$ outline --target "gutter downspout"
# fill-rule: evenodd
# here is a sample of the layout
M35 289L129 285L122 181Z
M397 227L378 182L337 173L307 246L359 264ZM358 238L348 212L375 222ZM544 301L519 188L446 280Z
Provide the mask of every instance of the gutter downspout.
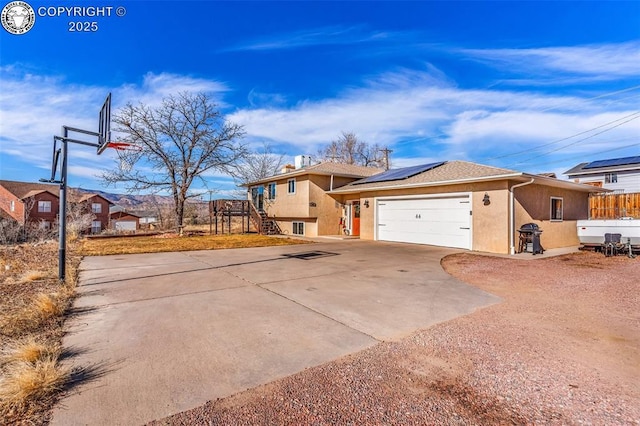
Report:
M528 185L534 183L535 178L531 178L530 182L526 182L514 185L509 188L510 196L510 209L509 213L510 227L510 254L513 255L515 254L515 237L514 239L515 231L515 212L514 189L520 187Z
M334 176L333 173L330 177L330 191L333 191L333 184L334 180Z

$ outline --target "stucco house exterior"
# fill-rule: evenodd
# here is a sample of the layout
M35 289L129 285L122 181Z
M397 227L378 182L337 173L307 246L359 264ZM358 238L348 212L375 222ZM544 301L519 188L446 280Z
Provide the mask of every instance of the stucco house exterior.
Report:
M361 179L349 178L350 182L339 185L333 185L311 184L312 190L302 189L300 198L290 198L269 211L281 218L286 227L291 220L293 228L285 228L289 233L297 234L294 223L306 215L305 228L307 236L341 234L341 227L335 224L342 218L349 233L362 239L425 244L504 254L515 253L518 246L519 228L526 223L536 223L543 231L541 239L545 249L579 245L575 221L588 218L588 193L609 191L604 189L549 177L462 161L444 161L435 163L382 172L378 170ZM314 176L301 171L296 174L282 175L260 181L266 183L275 180L277 190L286 190L286 182L294 175L302 182L309 181L305 176ZM311 207L306 202L318 204L315 199L323 199L323 214L311 214Z
M21 225L25 225L26 222L37 223L46 228L50 228L57 219L59 208L59 186L50 184L22 182L16 181L0 180L0 209L3 210L5 217L9 217L16 221Z
M349 183L381 172L381 169L328 162L313 165L295 168L286 165L282 173L247 184L248 198L253 205L254 209L275 222L282 233L293 235L302 235L312 237L326 235L335 235L341 233L341 219L343 215L343 207L329 193L333 190Z
M608 159L581 163L572 168L564 173L571 180L577 183L582 183L613 190L617 192L635 193L640 191L640 156L627 157Z

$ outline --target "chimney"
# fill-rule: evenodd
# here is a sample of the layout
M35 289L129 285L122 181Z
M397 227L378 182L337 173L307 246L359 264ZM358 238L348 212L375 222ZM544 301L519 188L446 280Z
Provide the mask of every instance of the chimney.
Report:
M295 164L295 169L298 169L306 167L311 165L311 156L309 155L299 155L294 158Z
M293 165L289 164L286 165L282 167L284 168L281 169L281 173L287 173L292 171L296 169L295 168Z

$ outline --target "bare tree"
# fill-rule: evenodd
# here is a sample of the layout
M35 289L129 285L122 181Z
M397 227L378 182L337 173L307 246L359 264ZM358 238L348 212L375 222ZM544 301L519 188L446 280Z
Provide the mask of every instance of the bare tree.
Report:
M239 185L273 176L278 173L284 164L284 155L274 153L269 145L265 143L260 150L256 150L248 155L232 167L228 168L228 172Z
M130 193L145 191L159 192L168 190L173 197L178 229L183 225L185 203L187 199L199 195L188 192L195 179L202 179L204 173L211 170L225 171L247 155L246 146L241 142L244 132L242 126L226 121L206 94L184 92L177 95L165 98L161 106L154 108L142 104L136 105L128 104L116 114L114 120L116 132L123 136L122 141L133 145L138 149L122 151L123 160L117 168L102 175L102 179L108 184L124 183Z
M319 155L323 160L347 164L376 167L383 167L385 162L382 150L378 144L371 145L358 139L354 132L342 132L341 136L336 140L332 141L329 145L319 151Z
M83 233L91 230L92 222L96 219L96 215L91 210L89 204L85 203L72 202L67 205L67 229L68 235L71 241L76 240Z

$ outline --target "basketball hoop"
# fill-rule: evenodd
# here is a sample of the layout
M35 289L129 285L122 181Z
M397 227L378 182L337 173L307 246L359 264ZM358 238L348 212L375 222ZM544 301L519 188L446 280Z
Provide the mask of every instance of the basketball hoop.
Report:
M133 166L139 157L136 154L142 151L142 147L137 145L125 142L110 142L106 144L106 148L111 148L115 150L120 160L120 164L119 165L120 169L127 172L131 170Z
M142 148L136 145L130 143L122 142L111 142L107 143L107 148L112 148L118 151L124 151L128 150L133 151L140 151L143 149Z

